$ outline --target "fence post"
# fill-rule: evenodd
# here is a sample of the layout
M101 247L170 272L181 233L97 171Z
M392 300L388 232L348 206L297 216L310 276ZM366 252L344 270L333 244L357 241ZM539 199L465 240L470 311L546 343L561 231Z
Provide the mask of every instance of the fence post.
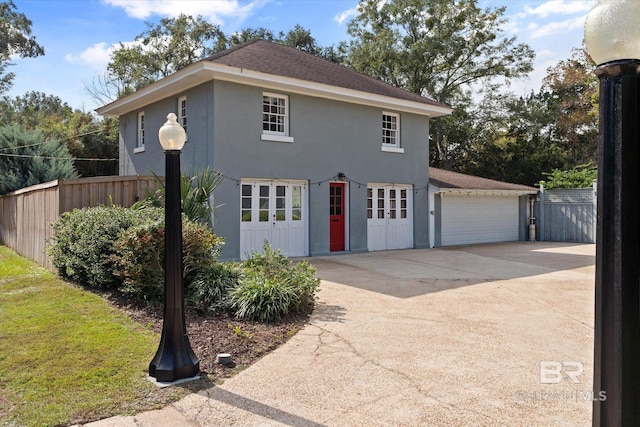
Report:
M539 235L539 241L545 241L544 229L545 221L545 193L544 184L540 181L539 188L539 199L540 197L539 206L539 219L538 223Z
M592 219L593 217L592 224L592 230L594 230L593 235L593 239L592 243L596 243L597 239L597 234L596 230L597 226L597 179L593 181L592 185L593 191L593 212Z

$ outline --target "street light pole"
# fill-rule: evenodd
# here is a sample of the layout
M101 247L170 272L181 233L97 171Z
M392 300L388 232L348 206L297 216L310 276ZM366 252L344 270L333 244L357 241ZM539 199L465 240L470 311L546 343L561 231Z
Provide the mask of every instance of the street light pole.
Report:
M585 42L590 55L598 65L596 72L600 81L598 161L596 276L594 345L593 426L618 426L637 425L640 420L640 165L640 156L640 2L636 0L600 0L587 16L585 27Z
M185 130L177 123L175 114L171 113L167 116L167 122L159 129L159 139L166 156L165 187L165 268L164 313L163 326L160 344L155 356L149 366L149 375L160 382L172 382L182 379L194 377L199 373L199 360L191 348L187 334L184 313L182 248L182 229L180 183L180 153L185 141Z

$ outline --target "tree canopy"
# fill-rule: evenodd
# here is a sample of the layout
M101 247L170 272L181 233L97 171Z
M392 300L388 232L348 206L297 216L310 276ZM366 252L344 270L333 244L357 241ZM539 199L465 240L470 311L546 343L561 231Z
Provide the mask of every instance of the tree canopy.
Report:
M64 144L56 140L46 140L43 133L39 131L28 131L20 126L0 126L0 195L25 187L58 179L69 179L77 177L72 158Z
M504 84L512 79L525 76L531 71L534 53L528 45L517 42L516 37L504 37L505 7L481 9L475 0L392 0L385 2L366 0L358 5L358 15L348 24L348 32L352 38L348 46L346 62L356 70L464 111L474 100L472 94L495 90L497 83ZM456 151L463 150L468 141L456 139L456 116L439 118L431 125L432 163L449 168Z
M0 101L0 126L18 125L29 131L40 131L46 141L56 140L65 145L71 155L75 158L74 163L77 171L82 177L104 175L113 175L118 173L118 120L114 118L107 118L101 119L90 113L86 113L73 109L58 97L40 92L32 91L14 98L5 96Z
M31 30L32 22L23 14L18 12L12 0L0 3L0 93L6 92L12 85L16 74L6 71L9 66L13 65L12 58L17 56L22 58L33 57L44 55L44 48L37 43L35 37L31 35Z
M147 23L147 30L138 35L133 43L126 44L122 43L112 52L106 73L95 78L93 83L87 87L91 97L102 103L107 103L125 96L186 66L226 49L231 48L256 39L262 39L297 48L311 54L324 57L335 62L340 62L344 58L337 48L320 46L309 30L298 24L287 32L280 32L276 35L273 31L265 28L245 28L226 36L218 26L208 22L201 16L194 17L181 14L179 17L162 19L158 25Z

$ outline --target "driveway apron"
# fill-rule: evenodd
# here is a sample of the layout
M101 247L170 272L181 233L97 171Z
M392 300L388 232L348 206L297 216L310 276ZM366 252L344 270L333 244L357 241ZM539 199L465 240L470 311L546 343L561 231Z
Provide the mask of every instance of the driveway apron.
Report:
M316 309L308 325L281 347L219 386L191 395L166 408L129 417L115 417L92 425L165 425L169 419L174 425L239 426L582 426L591 424L592 391L594 283L594 245L541 242L517 242L438 249L391 251L309 258L323 280Z

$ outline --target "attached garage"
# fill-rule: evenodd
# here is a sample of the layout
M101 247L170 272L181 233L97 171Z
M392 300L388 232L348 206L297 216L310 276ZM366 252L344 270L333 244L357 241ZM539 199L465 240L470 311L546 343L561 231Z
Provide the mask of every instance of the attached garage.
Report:
M480 243L515 241L519 240L519 201L517 196L471 196L447 195L441 198L441 245L445 246Z
M501 242L524 240L530 212L529 196L537 194L537 188L487 179L434 168L430 168L429 192L430 208L430 243L432 247Z

